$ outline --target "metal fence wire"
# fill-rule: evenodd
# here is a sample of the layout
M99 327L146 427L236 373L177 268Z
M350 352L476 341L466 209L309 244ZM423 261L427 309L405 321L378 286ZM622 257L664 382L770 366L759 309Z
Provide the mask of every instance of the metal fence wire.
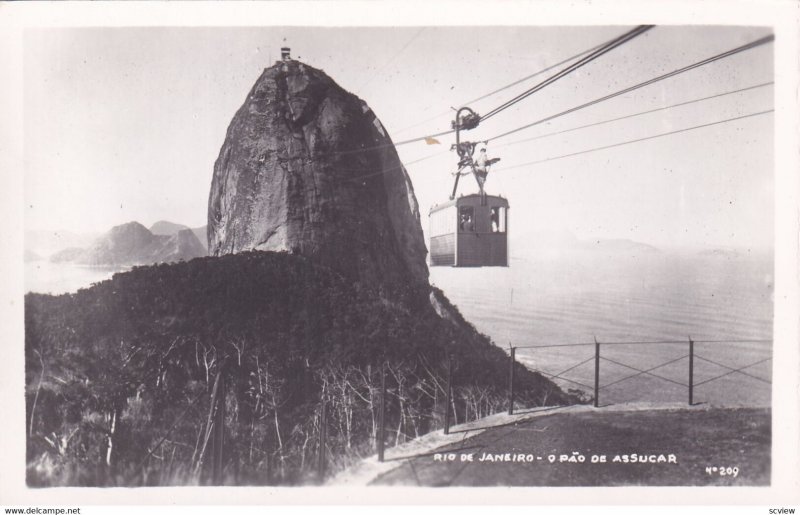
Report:
M559 372L552 374L537 370L547 378L564 381L581 387L593 393L594 406L599 407L600 391L644 375L687 389L689 406L694 404L695 388L737 373L766 384L771 384L770 380L750 373L746 370L771 360L771 356L740 366L731 366L695 353L695 344L773 343L771 339L694 340L689 338L685 340L627 341L598 341L588 342L517 346L515 349L546 349L564 347L594 347L594 354L578 362ZM644 368L602 355L601 346L621 346L688 345L688 353L662 362L650 367ZM600 385L601 369L600 362L607 362L633 372L624 377ZM565 377L566 374L592 361L595 361L594 386ZM684 360L688 360L687 382L679 381L654 372ZM725 369L723 373L695 383L695 359Z
M594 347L592 354L555 373L550 373L534 369L546 378L573 384L593 393L593 405L598 408L601 392L619 384L639 377L646 376L687 389L688 405L694 405L694 389L736 373L771 386L771 381L747 371L758 365L770 361L771 357L760 359L742 366L735 366L695 353L695 344L719 344L772 343L771 339L692 340L626 341L600 341L595 338L592 342L565 343L538 345L509 346L508 395L507 399L509 416L514 413L515 366L518 365L516 351L520 349L536 350L569 347ZM211 395L205 440L210 442L210 476L207 480L208 484L218 485L222 484L224 433L224 405L217 390L225 391L220 373ZM657 346L661 345L688 345L688 353L672 357L652 366L639 366L603 355L601 348L609 346ZM375 432L375 447L378 461L384 461L387 439L386 422L387 412L391 407L387 385L387 369L390 364L385 362L379 366L380 376L376 401L377 417ZM328 405L332 402L329 395L323 391L316 414L316 421L318 425L316 467L316 475L320 481L324 480L328 466L327 462L330 455L328 427L331 423ZM442 387L444 399L442 418L444 434L449 434L455 412L453 393L456 386L464 388L471 385L454 385L454 356L447 356L441 375L445 381ZM601 363L609 363L631 372L623 377L601 384ZM655 372L683 361L687 362L686 383ZM567 377L565 375L594 361L594 385ZM695 382L695 360L723 369L723 373ZM197 468L204 468L202 452Z
M638 377L646 376L678 386L687 390L689 406L695 404L694 399L695 388L734 374L739 374L766 384L771 384L771 380L752 374L746 370L773 359L769 357L740 366L732 366L696 353L694 344L772 343L771 339L758 339L694 340L690 338L683 340L632 341L600 341L595 338L592 342L563 343L538 345L509 346L508 398L508 414L514 414L514 370L517 363L516 351L520 349L529 349L533 350L569 347L594 347L592 354L555 373L548 373L538 369L532 369L548 379L562 381L578 386L593 394L593 405L599 407L600 392ZM688 352L665 360L652 366L640 366L604 355L600 350L607 346L660 346L662 345L687 345ZM445 399L443 418L444 425L443 430L444 434L449 434L453 421L452 406L452 395L455 387L468 387L469 385L453 385L453 356L449 356L445 362L445 369L441 371L445 381L444 389ZM384 401L386 395L385 370L384 364L381 381L381 390L379 408L379 423L376 446L378 460L383 462L385 455L385 419L387 407ZM697 382L695 380L695 360L724 369L725 372ZM601 363L609 363L629 371L626 376L601 384ZM594 361L594 381L593 385L567 377L565 375ZM677 380L656 372L667 367L683 361L687 362L686 376L688 381Z

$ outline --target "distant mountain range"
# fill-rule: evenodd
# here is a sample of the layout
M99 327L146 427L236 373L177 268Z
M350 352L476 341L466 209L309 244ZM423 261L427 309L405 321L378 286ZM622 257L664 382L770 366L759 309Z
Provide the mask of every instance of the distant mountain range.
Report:
M149 229L154 235L174 235L182 230L191 229L187 226L182 224L175 223L168 221L162 220L154 223Z
M556 255L578 252L622 253L632 255L647 255L660 253L662 251L654 246L628 239L598 239L586 240L578 239L573 233L566 231L549 231L533 232L511 239L511 251L518 255L523 254Z
M205 225L201 227L191 228L185 225L184 225L162 220L155 223L149 228L151 232L156 235L176 235L179 231L188 229L192 231L200 242L203 247L207 249L207 226Z
M51 262L62 263L69 262L79 264L103 266L110 265L137 265L188 260L207 255L206 247L196 233L204 234L205 228L190 229L186 226L165 221L156 222L150 230L136 221L113 227L110 231L94 240L86 246L68 246L49 255ZM28 249L26 252L31 252L30 258L39 255ZM79 238L65 239L60 241L75 241Z
M707 257L735 258L741 257L743 255L747 253L747 252L732 248L714 248L700 251L699 255Z
M89 233L77 233L69 231L60 230L46 231L40 230L38 231L25 231L24 236L24 247L26 254L26 261L30 261L27 257L37 256L41 259L45 259L55 253L68 248L81 248L88 247L101 234Z
M652 245L628 239L599 239L583 242L583 248L604 251L620 251L646 253L660 253L661 250Z

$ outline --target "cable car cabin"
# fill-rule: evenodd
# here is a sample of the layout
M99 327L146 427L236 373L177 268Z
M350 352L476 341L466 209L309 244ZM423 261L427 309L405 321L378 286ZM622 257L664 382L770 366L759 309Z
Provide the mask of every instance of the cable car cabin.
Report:
M484 266L508 266L508 214L509 204L506 198L495 196L485 195L482 203L480 194L472 194L432 207L429 212L430 234L430 258L431 266L475 267Z

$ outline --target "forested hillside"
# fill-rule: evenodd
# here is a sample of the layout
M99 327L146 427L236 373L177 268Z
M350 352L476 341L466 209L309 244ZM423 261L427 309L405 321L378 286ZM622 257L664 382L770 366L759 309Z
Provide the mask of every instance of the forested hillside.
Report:
M225 381L225 437L222 474L227 484L298 484L312 480L318 444L320 402L326 400L328 471L333 472L351 460L374 452L381 363L386 363L388 373L387 446L441 427L444 410L444 379L448 351L454 358L454 420L461 421L505 408L508 356L462 320L441 294L418 286L394 291L391 296L344 278L301 257L283 253L249 252L174 264L140 267L71 295L27 295L25 304L28 485L140 485L197 484L206 481L208 454L204 441L212 387L218 372ZM520 367L517 373L518 402L527 405L556 404L574 401L547 380ZM439 316L430 304L433 295L439 304L457 323Z

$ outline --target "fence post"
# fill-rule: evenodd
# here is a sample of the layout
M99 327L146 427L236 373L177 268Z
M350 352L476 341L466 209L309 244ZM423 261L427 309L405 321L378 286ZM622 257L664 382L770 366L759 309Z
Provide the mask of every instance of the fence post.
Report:
M378 457L379 462L384 462L385 438L385 422L386 400L386 363L384 362L381 367L381 387L380 402L379 421L377 445Z
M688 393L688 402L689 406L693 405L693 393L694 379L693 375L694 365L694 342L689 336L689 370Z
M448 354L447 359L447 369L446 392L445 407L444 430L444 434L449 435L450 421L451 395L452 391L452 387L451 383L452 377L452 356Z
M323 394L321 403L320 414L319 440L318 459L318 478L321 484L324 480L326 463L326 450L327 430L326 426L327 422L326 420L327 416L326 409L326 400Z
M598 342L596 337L594 337L595 347L595 367L594 390L594 407L599 407L599 378L600 356L600 343Z
M515 357L515 347L510 347L510 357L509 380L509 403L508 414L513 416L514 400L514 379Z

